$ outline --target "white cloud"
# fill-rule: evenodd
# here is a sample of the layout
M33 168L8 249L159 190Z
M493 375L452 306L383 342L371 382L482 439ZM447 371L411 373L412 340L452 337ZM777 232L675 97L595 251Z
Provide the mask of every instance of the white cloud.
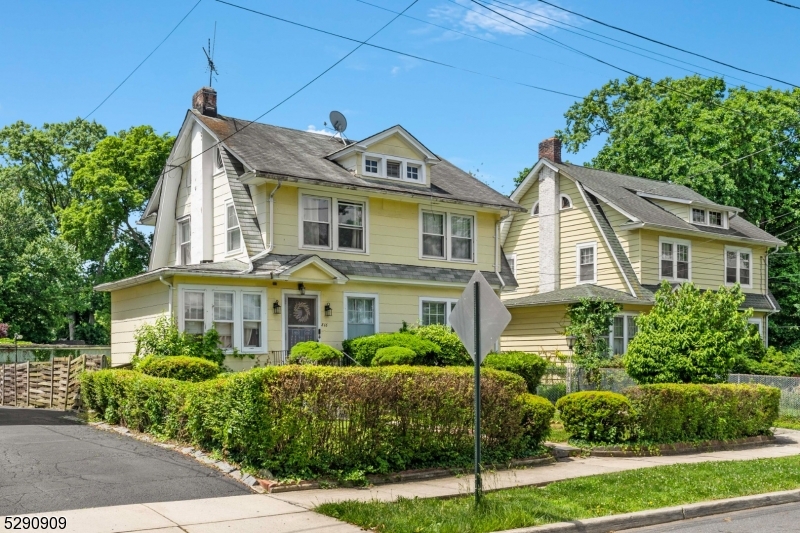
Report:
M325 128L319 129L317 129L315 125L312 124L307 127L306 131L312 133L330 136L331 136L336 132L334 132L330 130L326 130Z
M443 5L430 10L429 17L457 25L460 30L492 36L499 34L510 35L521 35L528 33L524 28L505 18L480 7L466 0L456 0L459 4L463 5L464 9L451 5ZM571 17L567 14L554 8L534 2L524 0L516 2L505 2L520 9L516 9L504 5L490 4L492 9L524 25L536 30L551 29L552 19L563 22L571 21ZM525 10L535 14L527 13L520 10Z

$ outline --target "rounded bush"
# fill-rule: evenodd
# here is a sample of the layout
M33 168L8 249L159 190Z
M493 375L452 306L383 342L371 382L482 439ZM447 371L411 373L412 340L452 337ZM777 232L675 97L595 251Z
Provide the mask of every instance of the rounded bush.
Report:
M212 379L220 373L220 367L215 363L209 360L196 357L180 356L157 357L152 355L140 360L136 366L136 370L144 374L156 377L169 378L185 381L198 382Z
M535 394L540 381L548 366L548 362L537 354L518 351L511 352L495 353L488 354L484 361L484 366L500 370L508 371L519 375L525 379L529 393Z
M627 441L631 438L634 419L634 412L630 401L623 395L611 392L593 391L588 391L570 394L559 399L556 405L565 429L572 437L585 441L599 443L618 443Z
M382 348L399 346L411 349L420 360L420 364L431 364L441 353L441 349L437 344L419 337L410 333L382 333L353 339L347 342L347 349L351 350L349 354L362 366L369 366L374 358L378 350Z
M472 360L466 349L456 333L450 327L439 324L431 324L431 325L415 327L410 330L411 333L422 339L430 341L439 346L441 352L436 358L435 364L442 366L449 366L468 365L472 364Z
M552 403L545 398L528 393L520 395L520 400L522 404L522 420L523 432L530 440L531 444L541 444L549 435L551 422L555 413L555 408Z
M328 365L336 361L340 360L343 356L342 352L322 343L311 341L296 343L292 348L289 359L289 363L294 364Z
M378 349L372 362L372 366L405 365L414 365L418 357L416 353L410 348L399 346L395 346Z

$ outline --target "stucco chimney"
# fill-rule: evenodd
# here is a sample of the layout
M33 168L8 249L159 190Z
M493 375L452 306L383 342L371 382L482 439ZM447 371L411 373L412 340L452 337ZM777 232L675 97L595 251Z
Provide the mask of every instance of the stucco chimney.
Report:
M211 117L217 117L217 91L210 87L203 87L193 95L192 102L192 107L203 115Z
M562 144L560 139L553 137L541 141L538 146L539 155L539 159L545 158L556 163L562 163L561 154Z

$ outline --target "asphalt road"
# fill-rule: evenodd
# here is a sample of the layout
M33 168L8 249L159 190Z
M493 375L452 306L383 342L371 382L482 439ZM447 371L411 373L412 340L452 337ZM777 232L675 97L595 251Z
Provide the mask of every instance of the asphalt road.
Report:
M6 515L141 503L196 499L252 494L245 486L181 454L114 433L98 430L77 421L72 414L54 411L0 407L0 516Z
M689 520L657 526L625 530L625 533L664 533L668 532L691 533L745 533L800 532L800 504L795 503L768 507Z

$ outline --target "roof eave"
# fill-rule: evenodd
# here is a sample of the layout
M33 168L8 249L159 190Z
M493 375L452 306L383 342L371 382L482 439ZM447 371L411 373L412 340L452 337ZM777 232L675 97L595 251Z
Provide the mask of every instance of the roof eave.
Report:
M674 233L683 234L707 236L715 236L708 241L718 240L742 242L765 245L770 247L779 246L785 246L786 242L779 240L770 240L736 236L705 232L695 229L681 228L650 223L640 222L625 224L619 227L622 230L647 229L658 229Z

